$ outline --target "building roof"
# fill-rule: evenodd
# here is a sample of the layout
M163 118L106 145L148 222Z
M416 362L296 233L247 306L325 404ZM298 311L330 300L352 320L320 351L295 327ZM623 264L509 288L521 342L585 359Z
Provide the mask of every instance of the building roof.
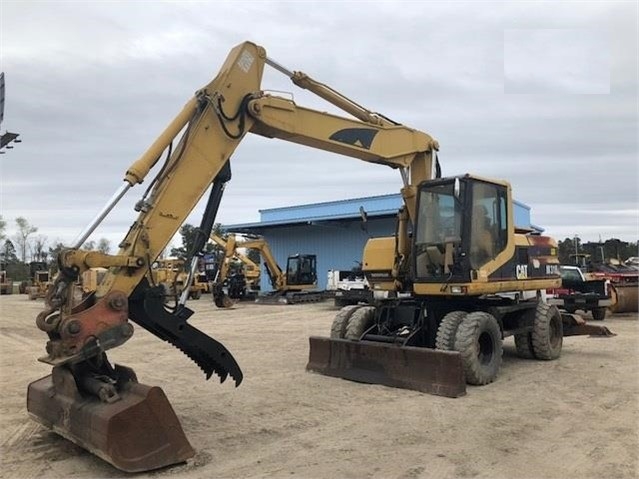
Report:
M394 217L404 202L400 193L338 200L282 207L259 210L261 221L257 222L223 225L223 229L234 232L253 232L257 229L271 227L284 226L353 219L361 217L361 210L365 211L368 218ZM518 226L530 227L540 232L544 229L530 224L530 207L514 199L515 209L515 221Z
M225 230L240 232L250 229L298 224L304 224L327 221L361 218L360 208L363 208L369 218L378 217L394 216L404 203L400 194L383 195L339 200L259 210L261 221L259 222L228 225L222 225Z

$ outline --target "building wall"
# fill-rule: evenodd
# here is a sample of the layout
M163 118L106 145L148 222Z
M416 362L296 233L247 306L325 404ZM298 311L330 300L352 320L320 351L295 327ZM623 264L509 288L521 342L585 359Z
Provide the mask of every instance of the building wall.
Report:
M233 232L263 235L269 243L279 265L284 270L289 255L300 254L315 254L317 258L318 289L326 289L328 269L350 270L362 259L363 249L368 238L382 236L394 235L396 230L396 213L402 202L401 196L397 194L374 197L361 198L306 205L260 210L261 222L231 225L225 225L224 229ZM531 228L530 207L514 200L514 219L517 226ZM264 266L262 266L261 285L262 291L268 291L272 289ZM363 224L359 212L360 205L368 213L367 232L362 229Z
M367 231L362 230L362 220L347 220L326 224L305 224L274 228L266 228L259 231L267 240L280 267L285 269L288 256L296 254L315 254L317 259L318 289L326 289L328 269L349 270L356 266L362 259L364 245L369 237L394 235L396 227L396 221L394 217L380 219L371 219L365 224ZM263 292L272 290L266 270L262 264L261 287Z

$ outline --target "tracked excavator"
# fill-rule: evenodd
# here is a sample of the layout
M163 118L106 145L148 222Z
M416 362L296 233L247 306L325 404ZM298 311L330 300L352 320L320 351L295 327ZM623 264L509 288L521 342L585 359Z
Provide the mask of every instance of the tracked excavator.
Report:
M282 271L275 258L267 241L263 238L252 238L238 243L234 234L229 234L226 240L216 235L212 235L211 239L225 250L225 259L220 268L213 289L213 299L217 307L228 308L233 306L240 290L245 287L241 284L228 284L228 294L224 291L224 286L229 279L229 259L235 256L250 267L256 267L259 278L259 267L236 250L240 248L258 250L265 265L273 291L258 296L255 302L274 304L290 304L322 300L322 293L317 290L316 256L311 254L297 254L288 257L286 270Z
M34 419L122 470L131 472L149 470L185 461L195 454L162 388L140 384L132 368L110 363L106 352L127 342L134 333L133 323L181 350L201 368L208 380L215 373L222 382L230 376L238 386L244 377L230 350L189 323L193 311L187 307L188 291L200 254L210 236L225 186L231 177L230 156L248 133L289 141L399 170L405 207L399 211L396 236L371 240L365 250L364 269L372 288L390 290L396 297L376 306L341 311L333 325L332 338L311 338L310 369L361 381L398 382L389 367L401 375L408 369L425 370L429 378L419 378L421 389L451 395L475 373L464 358L477 356L479 370L499 356L502 335L517 334L519 349L533 357L555 358L567 329L556 310L533 298L529 303L523 293L559 284L555 244L548 238L515 234L509 184L471 176L441 179L434 158L439 144L429 135L368 110L301 72L292 72L267 56L264 48L247 41L232 49L216 77L195 94L143 155L126 170L123 184L74 243L57 257L60 271L46 297L46 308L36 317L36 324L48 337L45 355L38 360L53 366L51 374L28 385L27 410ZM162 288L152 283L151 266L208 189L208 198L192 250L188 283L174 308L165 304ZM139 213L114 255L81 249L85 241L131 187L149 182L134 209ZM340 116L301 107L290 99L261 91L262 71L267 64L289 77L298 86L320 96L352 117ZM94 291L78 304L73 301L73 287L79 275L96 266L109 269ZM495 225L477 222L480 212L482 205ZM157 164L153 178L146 178Z
M212 284L212 288L213 300L217 307L224 308L228 308L233 306L235 300L239 300L251 296L250 292L258 291L261 274L260 269L260 265L246 255L239 251L239 247L234 235L228 235L227 240L215 234L209 238L223 250L223 257ZM240 261L242 265L242 273L231 273L230 262L235 259ZM226 284L227 292L223 291Z

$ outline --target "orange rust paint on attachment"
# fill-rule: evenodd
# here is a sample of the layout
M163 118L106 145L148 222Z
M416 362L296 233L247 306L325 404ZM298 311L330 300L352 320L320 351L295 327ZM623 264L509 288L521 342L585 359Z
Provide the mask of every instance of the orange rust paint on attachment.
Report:
M59 328L60 333L60 337L64 346L64 350L70 353L77 352L89 341L100 336L103 332L126 323L128 319L128 298L121 292L113 291L97 301L93 306L70 316L62 321Z

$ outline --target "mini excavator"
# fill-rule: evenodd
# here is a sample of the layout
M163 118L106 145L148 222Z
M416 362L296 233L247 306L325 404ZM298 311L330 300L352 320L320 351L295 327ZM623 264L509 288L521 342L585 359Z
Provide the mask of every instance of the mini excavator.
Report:
M235 235L229 234L226 240L216 235L212 235L211 239L225 251L225 259L218 271L213 287L213 299L216 306L220 308L228 308L234 305L233 299L239 299L245 295L246 287L246 281L240 276L229 276L229 258L238 257L249 269L250 274L254 276L256 271L259 280L259 266L254 263L237 251L238 248L258 250L262 257L273 291L256 296L256 302L272 304L290 304L323 300L322 292L316 290L317 286L316 256L311 254L296 254L288 257L285 271L279 266L267 241L261 237L251 238L241 242L237 241ZM224 286L227 282L228 295L224 290Z

